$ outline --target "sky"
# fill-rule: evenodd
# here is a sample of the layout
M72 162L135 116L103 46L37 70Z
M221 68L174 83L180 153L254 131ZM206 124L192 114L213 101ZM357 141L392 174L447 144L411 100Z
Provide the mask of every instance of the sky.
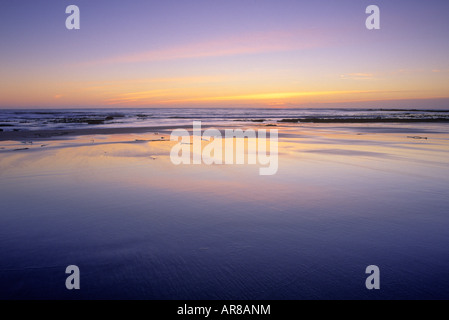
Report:
M352 107L449 108L449 0L416 1L412 0L318 0L312 1L290 0L131 0L127 1L105 0L66 0L38 1L8 0L2 2L0 13L0 108L181 107L262 107L280 108L301 107ZM380 7L380 30L368 30L365 25L366 7L372 4ZM80 30L66 29L66 8L76 4L80 10Z

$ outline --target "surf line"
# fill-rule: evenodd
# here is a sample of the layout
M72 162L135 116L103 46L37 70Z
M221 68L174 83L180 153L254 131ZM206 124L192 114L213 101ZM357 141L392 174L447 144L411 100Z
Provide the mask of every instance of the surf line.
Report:
M274 129L268 130L269 138L267 136L267 130L263 129L256 130L252 129L248 129L244 131L241 129L224 129L225 134L223 138L221 131L217 129L208 129L202 132L201 125L201 121L193 121L192 137L186 129L177 129L171 132L170 140L178 142L170 151L170 159L173 164L196 165L202 164L211 165L235 165L233 164L241 165L246 164L253 165L260 164L259 175L273 175L277 173L278 169L278 130Z

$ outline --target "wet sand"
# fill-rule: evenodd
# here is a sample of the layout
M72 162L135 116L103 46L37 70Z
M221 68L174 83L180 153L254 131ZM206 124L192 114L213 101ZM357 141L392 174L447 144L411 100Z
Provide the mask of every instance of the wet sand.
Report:
M72 135L55 136L33 141L10 140L0 142L0 195L1 210L0 221L0 298L17 299L74 299L73 293L65 289L65 267L72 264L80 267L82 278L78 299L448 299L449 241L448 227L449 189L449 134L447 126L439 124L406 125L373 125L287 124L279 127L279 170L274 176L259 176L259 165L174 165L170 160L170 150L175 143L166 138L170 131L158 127L159 135L147 129L116 131L73 131ZM371 292L365 289L365 268L373 263L381 268L381 291ZM258 123L254 128L267 128Z

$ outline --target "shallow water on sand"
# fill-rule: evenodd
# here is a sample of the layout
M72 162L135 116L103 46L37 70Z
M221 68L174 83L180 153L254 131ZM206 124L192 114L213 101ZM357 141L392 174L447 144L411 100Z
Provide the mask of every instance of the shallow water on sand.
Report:
M8 141L0 142L0 159L0 298L39 298L226 299L402 299L449 298L449 137L447 125L437 124L415 125L305 125L295 125L279 127L279 170L274 176L259 176L259 165L172 165L168 154L174 143L152 133L135 135L83 136L57 140L33 141L33 145ZM365 287L365 267L376 264L381 270L381 291L368 291ZM81 290L70 291L65 288L65 267L76 264L81 269Z

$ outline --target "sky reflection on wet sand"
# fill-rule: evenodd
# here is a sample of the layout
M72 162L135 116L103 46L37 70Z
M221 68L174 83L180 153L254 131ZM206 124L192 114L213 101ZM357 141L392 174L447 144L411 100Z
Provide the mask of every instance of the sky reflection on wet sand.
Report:
M0 149L1 227L0 297L58 298L243 299L360 298L448 298L449 236L447 232L449 200L448 130L445 125L431 124L414 129L388 130L387 126L381 127L314 125L279 127L279 170L275 176L259 176L259 165L172 165L169 154L174 142L169 141L169 135L142 134L134 135L84 136L63 140L34 142L26 151L9 151L25 146L19 142L1 142ZM365 267L371 264L380 265L382 272L382 291L375 293L369 292L364 288ZM82 271L82 290L74 294L64 289L65 267L75 263ZM418 135L429 139L409 138Z

